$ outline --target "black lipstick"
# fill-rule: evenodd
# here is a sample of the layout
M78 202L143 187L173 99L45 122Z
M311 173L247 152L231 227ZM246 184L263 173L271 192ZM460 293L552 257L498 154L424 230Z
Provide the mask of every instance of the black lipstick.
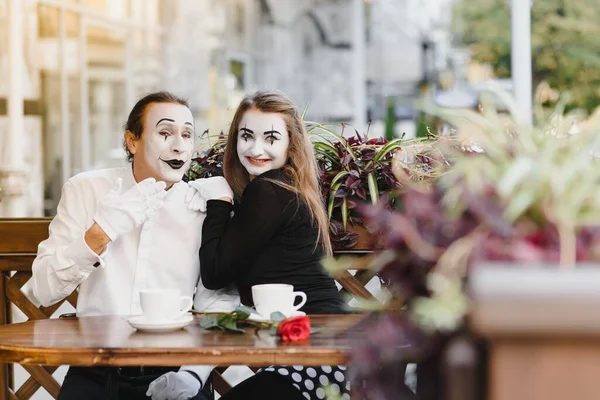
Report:
M180 160L176 159L168 160L162 160L162 159L160 160L168 164L171 168L176 169L176 170L181 168L185 163L185 161Z

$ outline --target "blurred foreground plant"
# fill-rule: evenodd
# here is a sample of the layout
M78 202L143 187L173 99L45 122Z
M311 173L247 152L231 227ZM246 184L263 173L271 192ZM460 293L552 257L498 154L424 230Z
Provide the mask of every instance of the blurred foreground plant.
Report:
M390 387L399 384L392 379L379 379L398 372L406 362L443 350L441 338L463 329L463 320L468 310L468 298L462 286L470 265L482 260L513 261L515 265L556 264L569 268L582 261L600 261L600 197L597 193L600 182L600 164L596 155L600 145L600 124L596 118L583 122L581 114L564 114L560 101L555 111L539 117L538 123L532 127L519 125L516 105L506 93L490 89L490 94L506 104L510 115L500 115L485 98L480 112L448 110L428 107L427 111L440 117L457 127L457 142L474 145L482 151L466 151L474 146L449 146L444 142L438 143L441 152L451 161L449 169L438 177L429 189L405 184L400 210L390 210L379 203L359 210L372 229L382 235L385 247L372 264L394 298L370 322L366 339L357 343L351 359L356 372L354 387L358 387L361 398L395 398L391 397L373 397L373 393L390 393ZM343 267L343 259L324 264L332 271Z

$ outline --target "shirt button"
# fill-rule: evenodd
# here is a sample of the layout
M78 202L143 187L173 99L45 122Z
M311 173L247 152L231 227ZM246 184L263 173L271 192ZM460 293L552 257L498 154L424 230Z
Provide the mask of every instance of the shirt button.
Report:
M95 267L96 267L100 266L100 262L97 262L92 265Z

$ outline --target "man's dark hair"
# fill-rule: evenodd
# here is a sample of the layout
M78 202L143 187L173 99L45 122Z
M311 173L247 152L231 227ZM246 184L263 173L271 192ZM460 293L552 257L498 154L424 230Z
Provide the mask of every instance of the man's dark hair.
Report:
M124 130L131 132L136 140L139 140L142 134L144 128L143 123L144 116L146 109L150 104L157 103L174 103L189 107L187 100L186 100L166 91L152 93L147 95L138 101L132 109L124 126ZM133 155L128 148L124 138L123 145L127 155L127 160L131 162L133 158Z

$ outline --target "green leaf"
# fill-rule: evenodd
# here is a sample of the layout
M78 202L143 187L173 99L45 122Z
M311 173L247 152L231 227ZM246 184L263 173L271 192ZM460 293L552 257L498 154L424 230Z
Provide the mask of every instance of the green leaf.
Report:
M277 334L277 328L278 327L274 326L270 328L268 333L272 336L276 336Z
M349 175L349 172L347 171L340 171L332 180L330 185L332 188L337 185L339 181L340 185L341 183L340 181L348 175ZM339 188L339 184L337 187Z
M313 143L313 147L320 153L323 153L337 156L339 152L337 148L330 142L325 140L319 141L313 140L312 145Z
M200 319L200 323L199 324L201 328L208 329L219 328L216 317L205 317Z
M339 165L340 160L338 154L338 150L332 145L328 143L322 142L313 141L313 147L315 155L318 159L326 159L331 162L333 166Z
M333 186L332 184L328 205L328 215L329 219L331 219L333 211L335 200L335 195L340 187L342 183L341 182Z
M318 124L318 129L320 129L332 136L336 139L341 143L342 143L355 162L358 158L352 147L344 137L338 134L332 130L327 128L323 125ZM322 137L332 143L331 139L328 138L324 136L319 135L319 133L315 132L314 134Z
M253 309L244 305L240 305L235 311L236 317L237 315L238 320L246 320L254 311Z
M342 214L342 221L344 230L347 230L348 212L347 196L343 199L341 212Z
M328 218L331 219L333 212L334 205L335 199L335 194L332 190L330 193L330 195L328 201Z
M230 331L238 333L245 333L245 331L244 330L237 327L237 324L235 319L231 319L227 321L227 322L224 326L224 328Z
M235 317L234 315L230 314L221 314L216 317L218 325L222 326L226 325L228 321Z
M321 331L321 328L319 328L311 327L310 333L311 335L315 333L317 333Z
M278 311L276 312L271 313L270 319L275 322L280 322L286 319L286 316L282 313Z
M307 102L301 114L301 119L304 120L306 114L310 104L310 102Z
M375 177L373 173L369 173L367 177L369 193L370 195L370 199L372 204L376 204L379 198L379 192L377 182Z
M374 159L374 161L378 162L380 161L388 154L395 151L401 147L402 139L398 138L397 138L385 144L377 153Z

